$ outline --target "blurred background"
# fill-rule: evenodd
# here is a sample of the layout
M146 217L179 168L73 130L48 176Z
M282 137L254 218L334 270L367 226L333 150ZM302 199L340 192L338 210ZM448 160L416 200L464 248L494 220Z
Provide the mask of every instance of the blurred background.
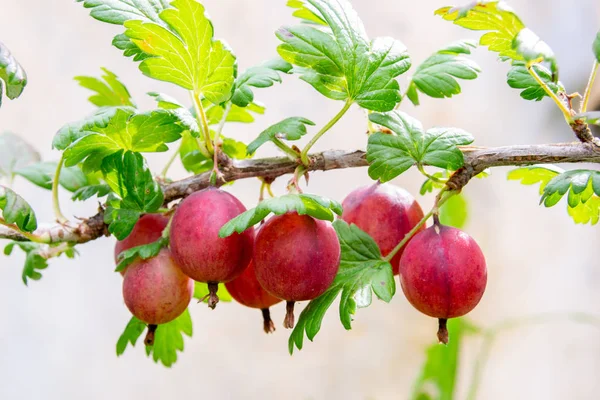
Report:
M235 399L407 399L426 355L425 349L434 342L437 322L415 311L399 290L390 305L376 300L369 309L357 311L352 331L345 332L333 307L326 316L319 336L291 357L287 351L288 333L281 326L285 308L280 304L272 310L278 331L269 337L262 332L260 312L231 303L221 303L214 312L203 305L190 305L195 333L171 370L150 361L139 344L117 359L114 346L130 316L121 298L121 276L113 271L113 239L105 238L79 247L81 255L74 260L53 259L42 280L21 283L22 253L0 259L0 399L142 399L185 398ZM469 220L465 229L478 241L488 260L488 287L481 303L467 318L485 329L513 318L581 312L600 316L600 271L597 227L575 225L567 214L565 202L549 210L539 206L537 189L506 180L507 169L497 168L488 179L472 181L464 190L469 203ZM146 91L163 91L185 102L188 98L184 90L143 77L135 63L111 45L111 39L123 29L93 20L82 6L72 0L0 1L0 37L27 71L29 83L21 99L5 101L0 110L0 131L12 131L36 146L45 160L58 160L58 153L51 150L52 135L65 123L87 116L94 108L86 99L91 94L71 79L77 75L101 75L100 67L108 67L124 81L142 110L155 107ZM600 328L552 316L543 323L523 325L499 334L490 349L487 367L481 371L478 399L597 399L600 388ZM421 107L415 108L406 101L401 107L428 127L439 125L462 127L475 135L477 145L483 146L572 141L574 137L551 101L527 102L504 82L508 64L498 63L494 54L479 48L473 55L484 71L476 81L460 81L464 92L452 100L435 100L421 95ZM600 25L600 4L594 0L511 0L524 22L553 48L559 59L561 79L570 92L583 91L592 62L591 43ZM435 17L432 11L447 4L446 0L415 1L353 1L370 36L389 35L405 42L415 65L451 41L479 36ZM277 55L274 31L282 24L296 23L283 0L204 0L218 38L224 38L237 54L240 71ZM326 99L296 77L286 77L284 84L255 92L268 111L252 125L226 125L224 134L249 142L264 128L288 116L304 116L322 125L338 111L342 104ZM308 190L341 201L353 188L370 183L366 168L312 174ZM356 107L318 143L315 150L365 148L365 115ZM479 337L466 337L461 354L456 399L466 398L482 342ZM33 205L40 221L53 222L50 194L18 178L13 187ZM259 180L246 180L227 188L250 208L257 202ZM60 199L69 216L93 216L97 203L71 204L67 192ZM423 179L412 170L394 181L416 195ZM150 165L158 172L170 155L149 155ZM257 156L277 155L274 146L265 145ZM178 164L171 171L171 178L185 177L184 169ZM281 194L288 178L276 181L273 188ZM432 205L431 195L419 199L424 209Z

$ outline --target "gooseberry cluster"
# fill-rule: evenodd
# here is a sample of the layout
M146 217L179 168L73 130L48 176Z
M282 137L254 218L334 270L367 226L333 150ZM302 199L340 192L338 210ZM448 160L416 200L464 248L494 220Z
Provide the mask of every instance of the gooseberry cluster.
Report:
M341 251L339 239L331 223L295 211L273 216L256 229L252 227L224 238L218 236L223 225L246 210L241 202L226 191L211 187L190 195L179 204L170 220L163 215L149 214L141 218L130 235L115 246L115 256L132 247L152 243L168 233L169 244L154 257L145 260L137 259L124 271L123 292L125 303L134 316L149 325L146 344L151 344L156 326L174 320L187 308L193 293L193 281L206 283L209 289L208 306L214 309L219 299L217 293L219 283L223 283L236 301L248 307L261 310L266 334L276 330L268 308L284 300L286 304L285 328L294 328L294 302L312 300L323 294L333 283L339 268ZM394 274L399 274L402 289L407 299L416 309L429 316L439 319L438 339L443 343L448 343L447 319L465 315L479 303L485 289L487 278L485 259L478 245L470 236L458 229L442 225L434 215L434 225L426 229L420 225L425 215L417 202L406 190L390 184L377 182L373 185L356 189L343 200L343 220L356 226L372 237L379 247L383 256L389 256ZM417 233L401 248L396 247L415 228Z

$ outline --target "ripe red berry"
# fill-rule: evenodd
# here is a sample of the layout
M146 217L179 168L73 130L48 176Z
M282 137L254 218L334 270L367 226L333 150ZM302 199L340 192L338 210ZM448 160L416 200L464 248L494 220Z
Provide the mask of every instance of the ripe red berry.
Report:
M407 233L413 229L424 216L422 209L413 196L405 190L396 186L386 183L375 183L375 184L359 188L350 193L343 202L343 210L342 219L349 224L353 223L372 237L378 245L384 257L404 238ZM394 274L398 274L398 270L402 249L391 260Z
M326 291L332 283L339 268L340 254L340 245L335 231L329 222L315 219L307 215L298 215L295 211L270 218L260 229L256 238L254 252L254 265L257 278L263 288L272 295L287 301L287 314L283 327L292 328L294 324L294 317L293 312L294 302L314 299Z
M271 295L262 288L256 277L254 266L252 260L247 269L237 278L225 284L228 291L235 300L241 304L251 308L261 309L263 317L263 326L265 333L271 333L275 331L275 327L271 319L269 307L281 302L282 300Z
M193 295L194 287L193 281L180 270L173 260L169 250L164 247L157 256L145 260L137 259L128 267L123 280L123 295L125 303L128 308L135 317L149 325L149 334L147 338L147 344L151 344L156 325L162 324L172 321L185 311Z
M446 328L446 319L459 317L468 313L478 304L485 290L487 279L487 273L484 255L474 239L461 230L451 227L438 225L434 225L416 235L407 245L400 261L400 281L405 296L414 307L426 315L439 319L440 323L438 337L441 342L448 343L448 334Z
M170 231L170 247L175 261L186 275L199 282L207 282L210 292L209 307L214 308L218 300L216 293L219 282L228 282L239 276L247 267L251 259L254 239L254 231L252 227L241 234L236 233L226 238L219 238L218 233L221 227L227 222L246 210L242 203L232 195L219 189L210 188L192 194L180 203L172 219Z
M118 255L122 252L131 248L151 243L156 241L160 238L163 231L167 225L169 220L168 218L161 214L145 214L138 220L130 234L124 240L117 241L114 251L114 255L115 263L118 264ZM126 268L119 272L124 275Z

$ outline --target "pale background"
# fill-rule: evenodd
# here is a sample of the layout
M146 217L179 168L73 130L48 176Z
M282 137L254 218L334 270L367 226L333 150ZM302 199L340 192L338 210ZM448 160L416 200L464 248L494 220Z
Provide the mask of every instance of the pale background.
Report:
M407 399L424 357L424 348L435 339L436 322L411 309L400 291L389 306L377 300L369 310L359 310L352 331L344 332L335 308L330 311L316 340L290 358L287 352L288 333L281 326L284 310L278 305L273 312L279 331L269 337L262 332L259 312L223 302L214 312L201 305L191 305L195 333L175 366L169 370L148 360L140 346L117 358L114 351L116 340L130 316L121 298L121 277L113 271L113 239L102 239L80 247L81 256L75 260L53 260L42 280L25 287L20 280L23 256L0 257L0 399L132 399L195 398L224 399L250 398L273 399ZM473 181L464 191L471 204L468 232L478 240L488 260L489 277L487 293L470 318L484 327L512 317L559 311L580 311L600 315L600 272L597 227L573 225L563 203L549 210L539 206L537 189L506 181L506 170L495 169L491 178ZM143 77L130 59L125 59L109 42L122 29L93 20L82 6L70 0L0 0L0 37L26 69L30 82L20 100L6 101L0 110L0 131L9 130L34 143L47 161L58 157L51 149L52 135L63 123L81 118L93 110L86 92L71 79L77 75L99 75L101 65L120 75L142 109L154 106L145 91L163 91L187 101L184 91ZM479 399L597 399L600 388L600 332L597 328L563 321L520 328L502 335L492 350L488 367L483 373ZM464 93L452 100L433 100L422 96L422 107L415 109L407 103L403 108L423 121L426 127L437 125L459 126L475 134L477 145L491 146L572 140L572 135L550 102L528 103L504 83L508 65L497 62L494 55L480 48L475 55L484 72L476 82L461 82ZM594 0L511 1L529 27L543 37L557 53L563 81L571 91L582 91L593 60L589 48L600 23L600 5ZM408 47L415 64L449 41L477 36L432 15L446 1L354 1L370 36L389 35L401 39ZM225 38L237 54L241 70L274 56L277 41L273 33L280 25L294 22L283 0L206 0L218 37ZM290 76L283 85L255 92L269 109L253 126L228 126L225 133L247 141L263 128L287 116L301 115L323 125L342 105L322 97L308 85ZM312 174L309 190L341 201L356 186L370 182L365 169ZM355 107L316 147L353 149L365 146L363 113ZM40 221L52 222L50 194L18 179L14 187L34 206ZM465 398L479 341L469 340L463 354L457 399ZM258 182L250 179L229 189L251 208L258 197ZM94 202L72 206L63 192L63 208L76 216L92 215L96 208ZM422 179L411 171L395 182L416 194ZM151 163L158 171L169 155L150 156ZM259 155L276 154L272 146L266 145ZM171 171L174 178L185 176L179 165ZM426 209L433 201L429 196L421 202ZM285 178L275 185L280 194Z

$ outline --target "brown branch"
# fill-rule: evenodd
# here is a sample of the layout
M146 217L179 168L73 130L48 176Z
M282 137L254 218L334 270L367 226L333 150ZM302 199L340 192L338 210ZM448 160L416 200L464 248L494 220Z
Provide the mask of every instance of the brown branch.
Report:
M564 143L558 144L525 145L490 148L467 146L461 148L465 158L465 166L454 173L448 184L451 189L461 189L475 175L490 167L507 166L520 166L536 164L567 163L600 163L600 148L592 143ZM272 179L294 172L298 162L285 157L248 160L226 160L221 170L226 181L232 181L249 178L260 177ZM73 226L56 225L38 229L34 234L52 243L64 242L83 243L108 234L106 226L103 222L103 214L101 210L98 214ZM364 151L331 150L312 155L309 171L323 171L368 166ZM163 186L166 202L169 203L209 186L210 171ZM28 240L17 233L0 229L0 238L16 240Z

